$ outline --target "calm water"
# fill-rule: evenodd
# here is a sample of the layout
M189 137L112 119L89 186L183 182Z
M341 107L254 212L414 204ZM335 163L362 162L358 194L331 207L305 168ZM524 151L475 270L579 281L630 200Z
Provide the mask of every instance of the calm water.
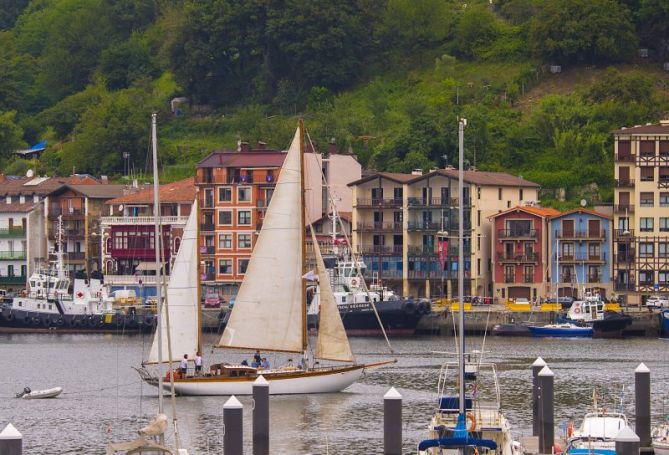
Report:
M0 335L0 428L11 422L24 434L24 452L28 454L103 454L106 441L129 439L157 411L157 390L141 384L131 366L140 363L149 346L149 338L140 336L126 337L103 335ZM422 338L394 340L398 363L369 375L342 394L271 397L271 445L273 454L325 454L327 448L331 454L382 453L382 395L394 385L404 396L404 436L406 452L412 453L423 435L436 401L436 380L443 357L432 351L453 351L452 338ZM633 415L633 371L642 360L652 370L655 419L669 412L669 342L654 339L611 340L506 339L489 338L486 345L487 359L498 363L504 408L518 436L531 433L530 376L529 366L537 356L542 356L556 374L556 422L573 414L578 421L591 402L592 386L597 386L609 406L618 401L624 385L626 413ZM222 454L223 397L177 397L181 439L191 454ZM351 339L358 361L374 361L388 357L383 340ZM66 391L56 400L18 400L11 397L27 385L35 389L63 386ZM250 451L251 401L243 396L241 400L245 407L245 437ZM469 338L468 346L480 348L481 338ZM216 351L213 358L220 360L224 353Z

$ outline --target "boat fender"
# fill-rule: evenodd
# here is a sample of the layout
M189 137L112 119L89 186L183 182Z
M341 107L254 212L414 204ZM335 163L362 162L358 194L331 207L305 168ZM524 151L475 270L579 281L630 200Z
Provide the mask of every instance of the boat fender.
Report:
M579 314L581 311L580 307L576 306L574 309L574 313L577 314Z
M148 326L152 326L156 324L155 318L151 315L149 315L145 317L144 324Z
M50 317L49 316L45 316L43 320L42 318L42 323L44 327L50 327L51 323Z
M567 437L572 437L574 429L573 421L569 421L567 425Z
M356 277L352 277L350 281L351 288L352 287L358 287L359 283L358 279Z
M467 432L472 432L476 431L476 427L477 423L475 415L470 412L466 414L467 428Z
M58 326L62 326L64 324L64 320L62 316L60 318L59 316L55 323Z
M403 307L403 311L407 313L414 313L416 310L417 309L415 303L411 301L408 301L404 303Z
M5 318L6 320L12 322L10 321L14 320L14 315L11 313L10 313L5 316Z
M25 316L24 321L24 323L25 325L29 325L31 322L31 318L29 316Z
M96 327L100 327L104 325L104 321L103 316L98 316L94 318L94 322Z
M41 321L39 317L34 317L32 320L33 324L36 326L41 325Z
M93 316L89 316L85 321L86 325L87 325L90 327L95 327L96 323L96 322Z

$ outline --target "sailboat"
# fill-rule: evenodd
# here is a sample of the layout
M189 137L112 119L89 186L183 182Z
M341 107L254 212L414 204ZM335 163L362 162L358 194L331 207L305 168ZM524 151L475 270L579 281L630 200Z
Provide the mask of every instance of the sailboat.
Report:
M343 390L362 377L366 372L396 361L390 360L368 364L357 363L354 358L334 298L318 243L313 241L317 273L309 273L306 266L304 184L304 126L301 120L285 159L260 232L225 330L215 348L292 353L302 356L298 366L290 364L281 368L261 369L250 366L225 363L211 364L209 370L200 375L172 375L175 392L182 395L243 395L252 393L252 383L260 374L270 383L270 394L294 394L335 392ZM193 209L185 229L182 245L177 255L167 293L170 300L178 303L167 306L170 313L172 339L177 347L172 350L176 357L201 351L197 289L197 210ZM307 323L306 277L316 274L321 284L320 328L312 360L310 356ZM138 372L147 383L158 386L160 380L143 367ZM341 362L330 366L320 366L319 360ZM148 363L155 360L153 347Z

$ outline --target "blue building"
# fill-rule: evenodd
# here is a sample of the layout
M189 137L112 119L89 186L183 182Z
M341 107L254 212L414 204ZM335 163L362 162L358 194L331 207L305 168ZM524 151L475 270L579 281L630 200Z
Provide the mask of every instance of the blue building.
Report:
M612 292L611 271L611 218L601 213L582 208L578 208L552 217L549 222L550 230L550 278L551 288L549 297L562 296L569 296L582 298L585 291L599 292L602 297L610 297Z

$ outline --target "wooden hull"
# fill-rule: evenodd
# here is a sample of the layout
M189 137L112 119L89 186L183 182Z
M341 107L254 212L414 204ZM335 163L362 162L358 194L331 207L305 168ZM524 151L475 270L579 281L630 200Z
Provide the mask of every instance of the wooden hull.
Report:
M325 393L330 393L342 391L361 378L369 371L394 362L390 361L373 364L322 368L306 371L297 370L293 371L269 370L262 375L270 384L269 393L273 395ZM256 377L236 377L232 378L216 376L203 376L174 380L175 392L180 395L199 396L209 396L248 395L252 394L252 387ZM166 380L163 385L164 390L171 391L171 384ZM157 381L153 379L146 382L157 387Z

